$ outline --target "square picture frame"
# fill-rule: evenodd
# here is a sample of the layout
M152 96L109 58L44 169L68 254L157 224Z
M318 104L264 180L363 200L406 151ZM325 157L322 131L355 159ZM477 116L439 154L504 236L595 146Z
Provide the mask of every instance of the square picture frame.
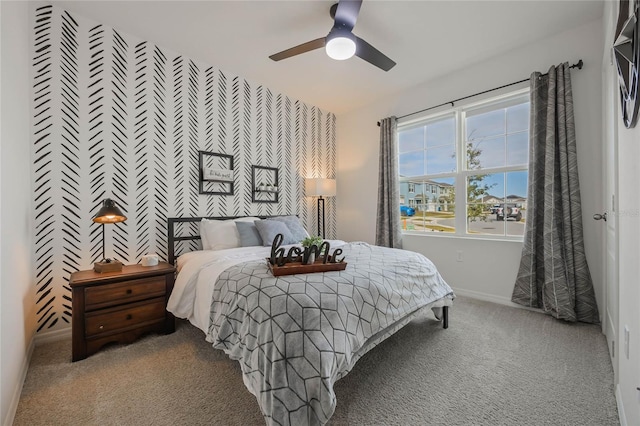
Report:
M199 151L199 193L209 195L234 195L234 182L235 178L234 171L234 160L233 155L224 154L205 151Z

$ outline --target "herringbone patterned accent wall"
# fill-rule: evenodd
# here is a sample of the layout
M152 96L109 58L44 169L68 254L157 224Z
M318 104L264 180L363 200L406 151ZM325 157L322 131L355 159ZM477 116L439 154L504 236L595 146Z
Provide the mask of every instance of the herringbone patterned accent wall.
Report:
M335 177L336 151L336 120L334 115L218 69L52 6L36 7L33 19L33 127L32 150L38 331L69 326L71 319L71 299L68 278L73 271L92 268L92 263L101 259L101 228L90 220L105 197L113 198L129 218L125 223L106 226L106 255L127 264L139 262L142 255L153 251L165 259L167 252L166 217L298 214L310 233L316 233L315 200L304 196L304 177ZM235 156L235 193L230 196L198 194L198 150L204 150ZM278 167L280 175L280 200L277 204L251 203L251 165ZM335 201L327 199L327 238L334 238L336 228Z

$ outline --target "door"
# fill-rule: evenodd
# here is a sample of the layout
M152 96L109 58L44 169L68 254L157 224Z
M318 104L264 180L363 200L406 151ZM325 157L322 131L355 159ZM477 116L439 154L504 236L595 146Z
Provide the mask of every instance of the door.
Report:
M618 75L612 60L605 60L603 64L603 94L604 98L603 113L603 138L604 144L603 151L604 201L603 199L604 212L596 212L605 217L601 221L604 229L603 238L604 249L603 298L605 310L602 327L607 339L611 359L614 371L614 383L618 383L618 357L622 347L616 335L618 328L619 317L618 242L617 220L618 202L616 197L618 184L617 161L618 150L617 135L618 106L617 101Z

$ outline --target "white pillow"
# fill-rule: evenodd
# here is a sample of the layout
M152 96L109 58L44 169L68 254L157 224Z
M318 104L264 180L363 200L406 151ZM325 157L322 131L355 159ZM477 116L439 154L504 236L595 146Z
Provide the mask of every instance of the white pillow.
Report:
M245 217L231 220L217 220L203 219L201 220L199 229L203 250L220 250L241 247L240 237L234 221L247 222L251 222L260 219L255 217Z

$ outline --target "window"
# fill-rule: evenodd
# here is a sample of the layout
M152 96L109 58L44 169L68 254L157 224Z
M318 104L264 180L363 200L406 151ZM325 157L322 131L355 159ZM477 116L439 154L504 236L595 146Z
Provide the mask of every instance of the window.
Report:
M528 155L529 149L529 96L528 89L474 104L455 108L448 111L400 123L398 127L400 190L401 195L415 189L416 215L401 217L403 230L414 232L435 232L469 236L521 238L524 234L524 223L527 204Z

